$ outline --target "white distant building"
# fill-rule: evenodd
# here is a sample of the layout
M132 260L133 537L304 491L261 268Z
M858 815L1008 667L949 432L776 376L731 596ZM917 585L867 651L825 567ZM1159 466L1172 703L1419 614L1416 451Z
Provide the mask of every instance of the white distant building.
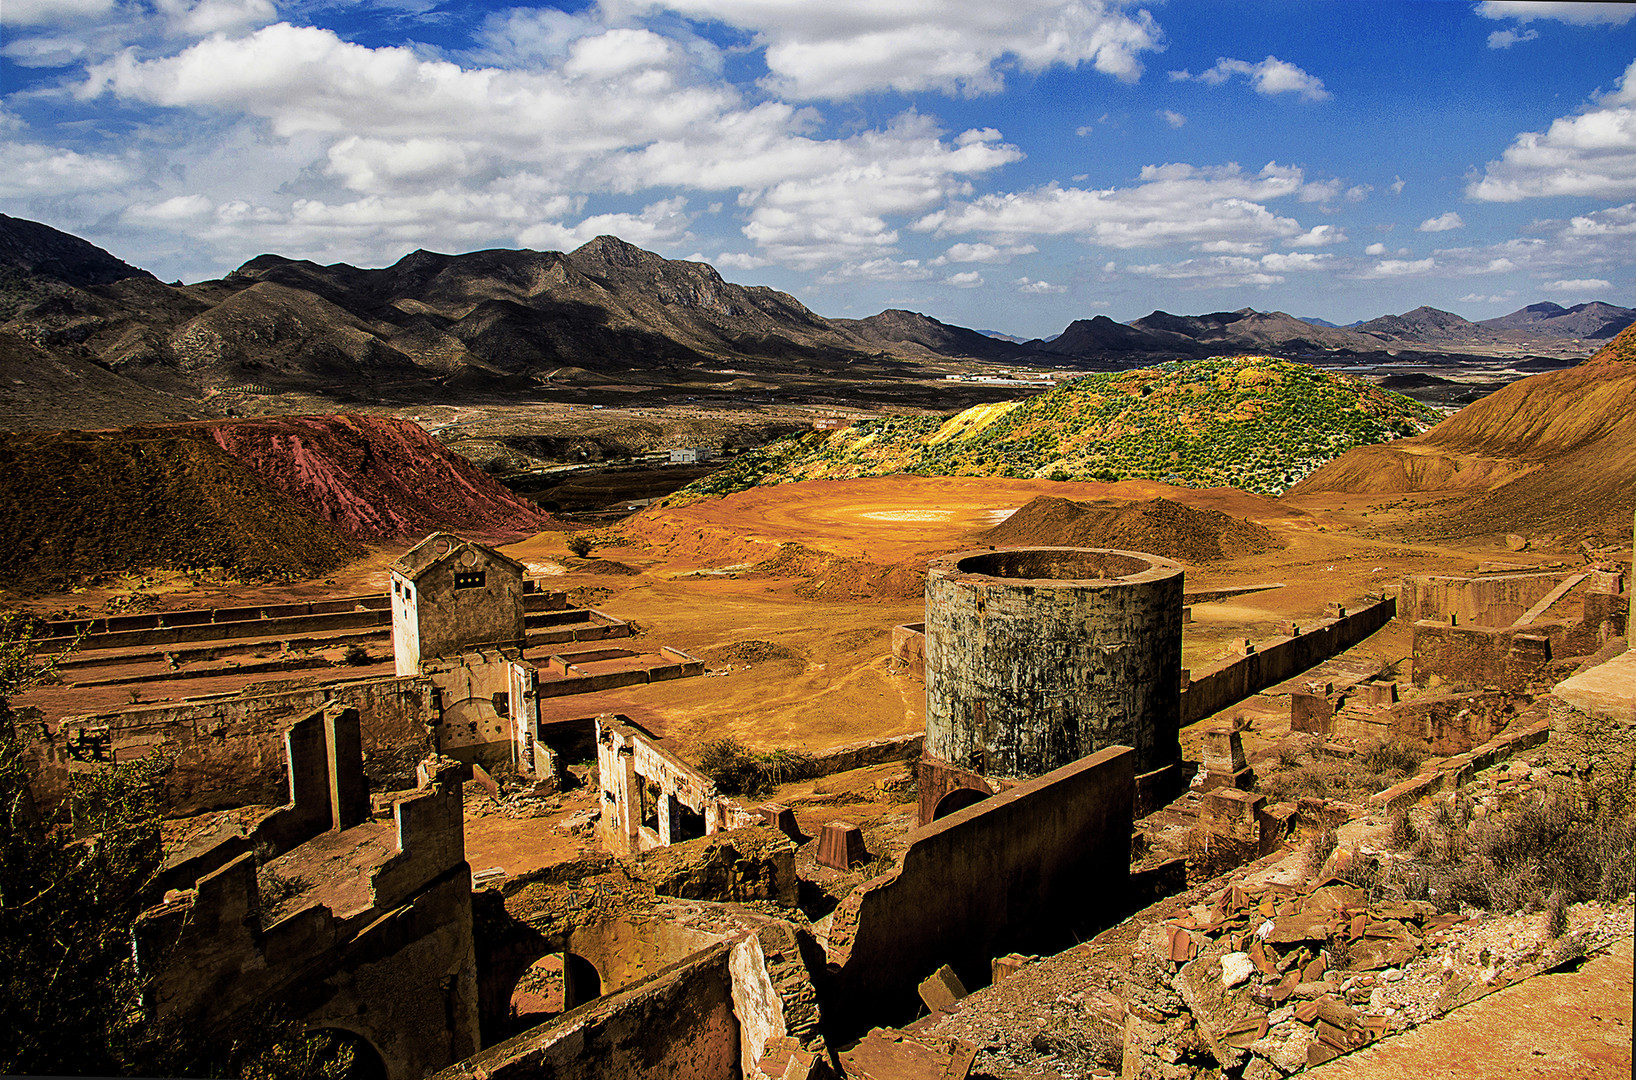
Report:
M714 451L707 447L687 447L683 448L674 448L669 451L669 464L696 464L711 460L714 456Z

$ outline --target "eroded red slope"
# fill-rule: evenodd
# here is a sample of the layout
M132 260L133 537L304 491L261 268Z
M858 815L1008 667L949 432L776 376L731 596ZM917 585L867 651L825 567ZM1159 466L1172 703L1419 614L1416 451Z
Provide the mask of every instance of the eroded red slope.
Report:
M484 534L535 532L550 519L543 513L446 448L411 421L377 416L341 415L260 418L203 425L221 448L254 471L265 481L351 538L367 541L413 537L438 528Z

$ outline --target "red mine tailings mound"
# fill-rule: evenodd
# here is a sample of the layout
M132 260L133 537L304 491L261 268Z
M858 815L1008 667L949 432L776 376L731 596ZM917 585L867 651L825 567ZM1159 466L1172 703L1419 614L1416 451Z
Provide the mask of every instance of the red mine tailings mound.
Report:
M1210 509L1196 508L1161 497L1139 502L1120 500L1081 502L1043 495L1022 506L1007 519L979 536L983 542L997 546L1074 546L1134 550L1194 564L1280 549L1284 546L1265 526Z
M1352 450L1305 478L1286 495L1376 493L1463 489L1474 493L1469 502L1424 527L1427 536L1477 535L1495 532L1549 530L1580 536L1628 537L1636 496L1636 329L1633 325L1581 365L1520 380L1466 407L1423 436Z
M358 542L401 539L444 528L492 536L536 531L548 518L408 422L378 417L322 416L135 427L116 431L0 434L0 537L0 582L63 581L111 570L221 566L249 576L317 576L364 554Z
M416 537L436 528L492 535L533 533L548 524L549 517L450 451L411 421L382 417L345 415L341 416L273 417L202 425L218 445L292 500L354 539L367 541Z
M105 571L145 568L223 566L249 576L315 576L363 554L361 549L309 512L296 505L189 425L108 432L49 432L0 435L0 552L0 580L10 583L66 581Z

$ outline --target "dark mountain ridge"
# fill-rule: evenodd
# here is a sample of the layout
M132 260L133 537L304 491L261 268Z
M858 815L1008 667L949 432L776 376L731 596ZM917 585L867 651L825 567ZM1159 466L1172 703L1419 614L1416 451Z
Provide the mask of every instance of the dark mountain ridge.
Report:
M738 379L743 373L843 379L854 386L915 375L914 363L956 360L1110 369L1170 360L1253 353L1309 360L1457 353L1464 345L1609 335L1636 311L1599 303L1566 308L1542 303L1479 325L1429 307L1345 329L1249 308L1191 316L1158 311L1125 325L1102 316L1072 322L1060 336L1017 343L896 308L862 319L828 319L774 288L733 284L706 263L667 259L611 236L599 236L570 253L492 249L453 255L417 250L381 270L260 254L221 279L174 287L79 238L35 222L0 215L0 333L12 335L14 366L39 349L58 364L51 376L14 378L14 400L76 383L114 401L142 402L141 419L185 416L213 394L251 395L302 392L342 405L362 400L423 401L465 391L519 392L571 372L576 385L672 386ZM50 410L35 410L31 425L49 421Z

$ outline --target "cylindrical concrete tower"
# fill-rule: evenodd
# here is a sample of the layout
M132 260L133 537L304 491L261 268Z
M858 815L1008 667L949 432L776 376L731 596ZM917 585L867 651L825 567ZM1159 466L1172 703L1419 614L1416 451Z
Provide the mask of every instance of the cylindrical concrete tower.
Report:
M1025 548L960 552L931 562L926 585L926 755L994 779L1035 777L1113 744L1134 747L1138 774L1169 766L1178 760L1183 567L1169 560L1137 552L1076 548Z

